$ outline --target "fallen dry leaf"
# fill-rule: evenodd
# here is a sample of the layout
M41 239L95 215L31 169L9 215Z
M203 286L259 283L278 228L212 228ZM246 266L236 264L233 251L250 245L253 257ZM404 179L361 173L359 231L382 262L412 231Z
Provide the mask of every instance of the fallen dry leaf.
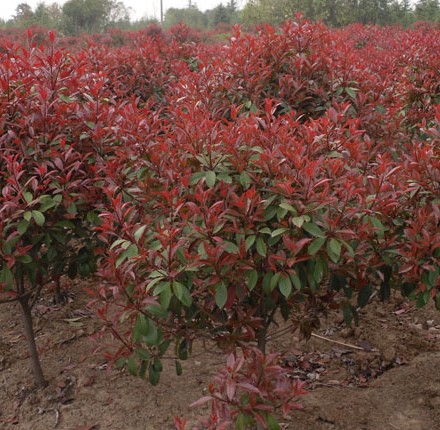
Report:
M93 424L95 425L90 425L80 426L74 429L75 430L98 430L99 428L99 424Z

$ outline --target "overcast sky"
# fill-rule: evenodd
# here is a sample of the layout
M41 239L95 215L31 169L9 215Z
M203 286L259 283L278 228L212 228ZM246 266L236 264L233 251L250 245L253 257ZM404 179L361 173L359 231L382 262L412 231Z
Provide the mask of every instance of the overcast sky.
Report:
M160 0L123 0L123 2L126 6L131 8L131 17L134 19L138 19L144 17L154 17L159 18L160 10ZM0 0L0 17L7 20L11 18L15 13L16 6L21 3L28 3L34 11L36 6L42 0ZM226 4L229 0L192 0L193 4L197 4L198 8L203 11L207 9L212 9L221 3ZM164 12L168 8L183 8L188 6L188 0L163 0ZM44 3L49 4L56 2L62 5L66 0L45 0ZM244 0L237 1L237 5L244 4Z

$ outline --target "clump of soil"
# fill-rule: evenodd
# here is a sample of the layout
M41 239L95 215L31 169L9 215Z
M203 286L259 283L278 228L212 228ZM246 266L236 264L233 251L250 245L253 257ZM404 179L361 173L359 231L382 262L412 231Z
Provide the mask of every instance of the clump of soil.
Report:
M42 297L34 309L35 325L43 365L49 384L45 389L33 389L26 343L22 332L18 308L12 304L2 306L0 317L0 429L46 430L53 428L71 430L146 430L173 429L173 417L177 415L194 419L204 411L188 409L188 405L202 396L211 377L224 362L220 352L195 345L195 353L184 365L183 376L176 376L173 361L167 363L157 388L108 366L92 337L102 326L86 305L88 298L82 285L72 286L66 305L53 305L50 295ZM417 310L413 304L396 298L387 303L373 300L362 313L359 327L347 328L336 311L323 320L323 328L308 341L301 341L292 334L273 338L268 348L282 353L285 364L291 368L292 376L306 381L309 394L300 399L304 409L292 413L289 420L283 419L283 429L309 430L433 430L440 427L440 314L431 305Z

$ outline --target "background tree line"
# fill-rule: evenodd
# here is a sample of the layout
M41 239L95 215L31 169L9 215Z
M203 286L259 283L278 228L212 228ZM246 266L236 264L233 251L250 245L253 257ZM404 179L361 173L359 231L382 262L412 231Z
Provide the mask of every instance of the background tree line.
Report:
M230 0L225 4L221 3L213 9L202 12L193 4L185 8L170 8L166 10L163 26L167 28L180 22L200 30L213 29L222 24L241 24L248 28L263 23L277 25L298 12L302 12L305 17L312 20L323 20L328 26L335 27L356 23L385 25L390 24L410 25L416 21L440 21L440 0L417 0L414 4L409 0L249 0L240 11L235 0ZM102 32L112 27L127 29L138 29L158 20L147 18L135 21L130 21L130 11L121 0L69 0L61 6L57 3L39 3L34 11L25 1L17 6L15 16L8 21L0 20L0 27L17 27L24 28L34 25L57 29L65 35L76 35L83 32L91 33Z

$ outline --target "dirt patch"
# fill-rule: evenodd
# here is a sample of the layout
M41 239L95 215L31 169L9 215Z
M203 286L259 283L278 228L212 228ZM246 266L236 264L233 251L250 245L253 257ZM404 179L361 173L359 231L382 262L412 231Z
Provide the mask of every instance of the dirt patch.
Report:
M49 295L43 297L34 309L38 345L41 351L42 362L49 384L46 389L33 390L28 356L17 308L13 305L2 306L0 316L0 429L46 430L53 428L70 430L115 429L151 430L172 428L174 415L194 417L199 411L190 411L187 405L203 396L207 381L224 360L217 350L208 351L196 344L194 355L184 365L184 374L179 377L175 375L173 362L166 363L159 387L155 387L115 369L109 369L95 342L89 338L100 328L100 323L86 307L88 296L75 285L66 305L54 306ZM301 342L292 333L272 340L268 348L283 352L285 363L291 368L292 376L306 380L310 393L302 398L303 410L293 412L290 419L283 420L283 429L309 430L433 430L440 427L440 314L431 306L418 310L410 303L395 298L388 303L373 302L362 312L360 327L346 328L337 312L330 314L317 335L337 343L314 337L308 342Z

